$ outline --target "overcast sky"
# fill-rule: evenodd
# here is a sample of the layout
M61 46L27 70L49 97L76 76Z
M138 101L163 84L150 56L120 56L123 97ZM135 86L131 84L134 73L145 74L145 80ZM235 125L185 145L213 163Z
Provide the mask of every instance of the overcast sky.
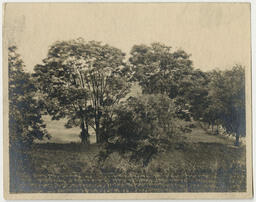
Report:
M27 70L31 71L36 64L41 63L42 59L46 57L47 51L50 45L57 40L67 40L82 37L86 40L92 40L101 41L121 49L128 54L131 48L135 44L149 44L153 42L161 42L176 49L182 48L188 53L192 55L192 59L195 67L204 70L210 70L214 68L227 68L237 63L249 67L250 63L250 5L245 3L228 3L222 4L210 3L179 4L175 3L149 4L95 4L89 3L83 4L79 3L73 4L41 4L22 3L18 4L7 4L5 11L5 30L7 40L4 42L14 43L18 46L18 50L24 59Z

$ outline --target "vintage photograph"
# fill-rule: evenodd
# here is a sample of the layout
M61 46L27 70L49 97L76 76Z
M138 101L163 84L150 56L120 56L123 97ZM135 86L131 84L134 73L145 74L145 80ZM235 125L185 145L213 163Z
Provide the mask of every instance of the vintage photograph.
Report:
M135 199L190 198L252 198L251 71L251 56L250 3L7 3L3 5L4 101L4 190L6 199L100 199L131 198Z

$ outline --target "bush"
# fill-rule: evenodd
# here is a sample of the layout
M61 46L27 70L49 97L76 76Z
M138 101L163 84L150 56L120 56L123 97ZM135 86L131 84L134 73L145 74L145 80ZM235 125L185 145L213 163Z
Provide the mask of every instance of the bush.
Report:
M155 154L163 152L167 149L171 140L175 136L180 132L175 123L176 119L174 103L166 95L155 94L157 95L145 95L135 98L131 97L114 110L115 114L114 122L105 152L106 156L110 154L114 151L118 151L123 156L128 154L130 160L139 163L146 167L147 165ZM103 152L101 156L104 156Z

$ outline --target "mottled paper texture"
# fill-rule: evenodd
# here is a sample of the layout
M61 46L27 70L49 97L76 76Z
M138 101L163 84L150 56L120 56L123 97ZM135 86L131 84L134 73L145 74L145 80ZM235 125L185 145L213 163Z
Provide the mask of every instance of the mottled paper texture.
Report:
M252 198L252 141L251 118L251 56L250 3L4 3L3 8L3 61L4 101L4 189L5 199L217 199Z

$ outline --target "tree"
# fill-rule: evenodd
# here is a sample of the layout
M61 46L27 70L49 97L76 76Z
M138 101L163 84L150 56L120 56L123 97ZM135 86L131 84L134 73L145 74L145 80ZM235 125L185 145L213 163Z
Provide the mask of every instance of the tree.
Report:
M41 140L45 137L50 139L50 137L45 128L46 126L42 119L42 110L40 101L37 96L37 90L31 77L29 73L23 72L24 64L20 55L16 53L16 46L12 46L8 48L8 58L9 90L9 127L10 147L17 150L28 147L37 139Z
M99 42L91 41L87 43L82 38L75 40L57 42L52 45L48 53L48 57L43 60L43 64L35 67L35 76L39 84L39 87L45 99L49 114L53 116L53 119L68 118L67 126L72 127L80 124L82 137L84 136L88 137L88 127L92 127L95 131L96 137L98 143L106 140L107 122L113 116L112 111L113 106L119 103L119 101L127 95L130 89L129 76L129 68L125 65L124 60L125 54L118 49L107 45L103 45Z
M125 102L124 102L115 108L115 116L109 139L109 144L107 144L107 153L110 153L114 151L118 151L122 154L128 155L131 160L140 161L142 160L143 166L147 165L154 155L165 151L169 146L172 137L175 137L179 132L175 122L176 118L175 113L175 106L171 99L164 95L159 94L151 95L144 94L143 96L137 97L131 97Z
M194 69L196 70L191 70L188 74L183 77L181 81L179 81L179 85L177 93L177 95L174 99L176 104L177 104L179 110L177 112L180 118L186 119L184 120L189 120L192 118L195 120L201 120L206 109L209 103L208 94L208 87L209 79L207 73L203 72L198 69Z
M246 135L245 126L245 72L243 67L239 65L235 65L232 69L220 72L213 74L216 75L212 77L212 81L211 83L212 89L211 97L215 100L214 104L215 108L219 108L219 114L218 119L220 120L221 124L226 130L229 134L235 134L236 138L235 145L239 145L239 137Z
M133 46L129 60L133 68L134 74L134 80L138 81L144 93L159 93L168 95L171 98L175 98L178 94L180 83L183 79L187 75L193 70L192 65L192 61L188 58L190 57L185 51L181 50L171 52L171 47L158 43L154 43L150 46L142 45L137 45Z
M171 47L158 43L154 43L149 46L143 45L137 45L133 46L129 60L131 64L134 73L133 79L139 83L142 89L142 93L156 94L158 93L166 95L173 99L176 105L177 105L176 112L181 118L188 120L190 119L190 115L189 111L190 107L190 101L185 99L185 94L187 94L188 90L191 86L190 85L194 82L191 78L195 77L193 71L192 62L189 58L190 56L184 50L171 51Z

